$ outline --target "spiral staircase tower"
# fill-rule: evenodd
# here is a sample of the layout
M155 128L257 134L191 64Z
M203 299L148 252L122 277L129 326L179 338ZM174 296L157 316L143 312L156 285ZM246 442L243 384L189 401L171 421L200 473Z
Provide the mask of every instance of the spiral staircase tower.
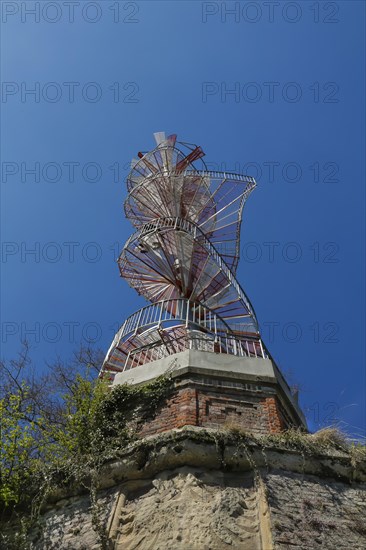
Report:
M240 231L244 204L256 185L255 179L249 176L208 170L202 159L204 153L200 146L177 141L177 135L166 136L163 132L155 133L156 146L152 151L138 154L138 159L132 160L132 168L127 180L128 197L125 202L125 214L136 230L127 241L118 259L120 274L133 289L150 303L127 318L115 336L104 362L101 374L115 383L143 383L172 368L172 359L187 361L185 372L192 371L192 361L209 368L213 360L223 386L222 379L245 376L249 393L251 389L250 380L265 380L284 389L286 403L281 405L282 413L276 421L278 426L304 425L303 417L290 390L262 342L254 309L236 277L240 246ZM194 423L200 423L196 410ZM176 377L180 373L175 364Z

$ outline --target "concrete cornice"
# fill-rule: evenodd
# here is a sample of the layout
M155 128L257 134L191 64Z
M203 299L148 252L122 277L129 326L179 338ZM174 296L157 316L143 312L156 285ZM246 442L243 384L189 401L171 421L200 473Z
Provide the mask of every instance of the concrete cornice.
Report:
M350 455L345 451L330 448L326 450L320 446L317 453L281 442L280 438L267 439L234 432L186 426L184 428L172 430L138 440L119 453L118 457L105 464L100 473L99 488L105 489L126 483L134 485L152 478L160 472L188 466L220 471L253 471L259 473L275 471L283 471L316 476L320 478L328 478L349 483L366 482L366 460L355 465ZM58 490L50 496L49 503L80 493L86 488L74 488ZM313 436L304 434L304 438Z

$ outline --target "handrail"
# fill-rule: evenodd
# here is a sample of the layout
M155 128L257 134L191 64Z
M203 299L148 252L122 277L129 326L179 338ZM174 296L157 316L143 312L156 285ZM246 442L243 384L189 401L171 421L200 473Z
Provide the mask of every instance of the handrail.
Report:
M129 175L127 181L129 194L134 193L138 188L151 179L161 177L170 177L174 176L185 177L189 176L208 177L206 176L216 179L229 179L234 181L256 185L255 178L242 174L238 174L230 172L226 172L207 170L186 169L185 171L181 172L174 170L168 170L161 167L153 174L137 176L143 180L135 185L133 183L134 178Z
M192 316L186 315L189 301L185 299L172 299L149 305L142 308L127 318L117 333L103 363L103 370L123 371L138 365L144 364L186 349L195 349L244 357L268 358L269 354L257 333L239 335L239 329L235 334L235 327L231 330L224 332L217 328L217 319L223 322L217 314L202 305L198 306L199 314L206 311L210 318L210 324L201 324L192 318L195 312L191 310ZM140 327L142 336L146 330L154 330L160 335L158 340L135 347L138 341L134 340ZM167 311L163 306L173 302L181 303L180 310L176 316ZM180 324L169 325L169 321L180 321ZM181 330L186 331L182 336Z
M124 371L168 356L188 349L194 349L202 351L225 354L241 357L248 357L265 359L268 357L264 349L260 339L252 340L241 340L231 335L218 336L214 339L196 335L191 335L171 340L175 347L174 352L170 353L163 341L159 341L155 345L147 344L131 351L127 354L122 368L120 365L120 371Z
M229 325L215 312L206 306L202 304L193 303L185 298L180 298L176 299L163 300L147 305L130 315L125 321L118 332L120 340L133 333L139 328L145 327L151 325L155 325L159 326L170 321L184 321L186 325L191 323L205 330L209 330L213 332L217 332L217 322L222 323L227 332L231 332ZM174 305L176 306L176 313L171 311Z

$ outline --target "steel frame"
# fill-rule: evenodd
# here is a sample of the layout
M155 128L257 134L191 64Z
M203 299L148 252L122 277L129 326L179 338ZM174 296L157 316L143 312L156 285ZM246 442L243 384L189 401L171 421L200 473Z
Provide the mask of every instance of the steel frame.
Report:
M152 151L139 154L127 179L128 196L125 202L125 214L137 230L127 241L118 259L120 273L130 286L151 303L130 316L117 333L106 356L101 373L112 378L115 373L142 365L187 349L191 349L251 357L268 357L261 341L254 309L235 276L239 258L242 211L247 198L256 185L254 178L243 175L207 170L202 159L204 152L196 145L176 142L176 135L165 137L164 133L157 133L157 145ZM199 161L204 169L197 166Z

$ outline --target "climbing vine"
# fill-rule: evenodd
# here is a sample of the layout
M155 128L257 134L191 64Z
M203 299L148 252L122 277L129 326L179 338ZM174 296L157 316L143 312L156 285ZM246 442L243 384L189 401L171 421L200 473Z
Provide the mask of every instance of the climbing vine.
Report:
M93 526L99 537L101 548L106 548L106 536L99 518L97 496L99 473L104 464L115 457L132 441L136 439L139 428L149 419L153 418L171 390L172 384L170 377L161 377L143 386L118 385L112 391L106 382L90 375L89 371L77 372L73 378L68 377L62 391L54 394L52 403L47 397L37 409L35 389L26 378L22 369L17 369L16 374L8 379L8 384L3 386L0 395L1 448L0 455L0 547L9 550L25 550L29 547L28 532L35 532L42 507L48 496L58 490L68 490L74 486L85 487L90 493Z

